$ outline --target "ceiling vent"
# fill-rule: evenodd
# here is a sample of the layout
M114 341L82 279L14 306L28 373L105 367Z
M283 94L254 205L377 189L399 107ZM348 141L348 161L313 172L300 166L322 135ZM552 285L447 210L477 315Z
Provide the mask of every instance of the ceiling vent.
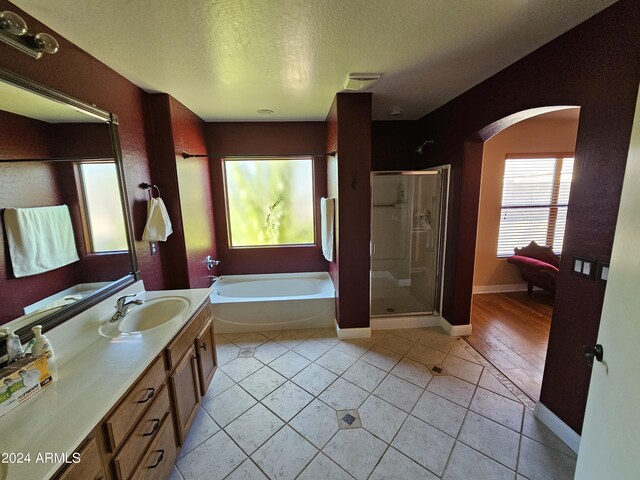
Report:
M356 91L368 90L374 86L378 82L382 75L381 73L351 73L348 77L347 81L345 85L345 90Z

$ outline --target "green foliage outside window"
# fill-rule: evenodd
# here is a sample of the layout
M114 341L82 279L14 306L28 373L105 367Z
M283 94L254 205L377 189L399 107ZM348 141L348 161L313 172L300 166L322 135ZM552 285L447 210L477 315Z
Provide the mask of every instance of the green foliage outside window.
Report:
M313 162L309 159L297 160L225 160L224 164L231 246L236 247L275 245L310 244L314 243L313 198Z

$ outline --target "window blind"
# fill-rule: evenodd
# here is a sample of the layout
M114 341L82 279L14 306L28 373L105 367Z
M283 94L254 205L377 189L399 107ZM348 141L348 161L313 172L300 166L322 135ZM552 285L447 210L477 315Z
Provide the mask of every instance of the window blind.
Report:
M528 158L506 159L503 181L503 190L497 256L512 256L514 248L526 246L533 240L540 245L550 245L555 253L560 254L562 250L567 211L573 168L573 158L569 157L560 158Z

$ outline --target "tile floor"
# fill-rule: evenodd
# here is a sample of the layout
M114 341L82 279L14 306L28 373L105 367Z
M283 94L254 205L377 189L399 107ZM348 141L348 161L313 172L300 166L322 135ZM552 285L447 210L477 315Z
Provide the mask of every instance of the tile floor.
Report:
M217 335L219 366L172 473L171 480L254 479L362 480L367 479L459 479L470 480L499 479L560 480L574 478L575 454L532 415L530 400L463 340L451 337L438 328L375 331L371 339L339 341L332 330L309 330Z

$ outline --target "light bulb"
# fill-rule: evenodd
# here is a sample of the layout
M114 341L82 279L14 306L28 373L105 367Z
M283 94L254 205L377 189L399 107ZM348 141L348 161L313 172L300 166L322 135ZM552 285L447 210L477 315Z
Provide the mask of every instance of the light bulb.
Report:
M34 40L37 46L44 52L50 54L56 53L59 49L59 45L56 39L52 36L46 33L39 33L35 35Z
M25 35L27 32L27 25L23 18L18 15L12 12L8 11L0 12L0 28L5 30L14 35L19 36Z

